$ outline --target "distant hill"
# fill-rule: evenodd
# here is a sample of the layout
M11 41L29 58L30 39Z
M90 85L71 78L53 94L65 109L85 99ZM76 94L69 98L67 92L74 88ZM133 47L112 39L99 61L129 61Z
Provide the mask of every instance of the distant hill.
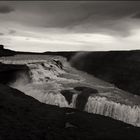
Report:
M0 57L5 56L12 56L16 54L16 52L11 50L7 49L4 48L4 45L0 45Z
M48 51L43 53L35 52L29 52L15 51L9 49L5 49L4 46L5 45L0 45L0 57L5 56L12 56L18 54L26 54L30 55L28 54L35 55L33 54L38 55L57 55L62 56L66 58L68 59L66 60L70 60L72 56L76 54L78 52L74 51L71 51L67 52L63 51L59 52L52 52Z

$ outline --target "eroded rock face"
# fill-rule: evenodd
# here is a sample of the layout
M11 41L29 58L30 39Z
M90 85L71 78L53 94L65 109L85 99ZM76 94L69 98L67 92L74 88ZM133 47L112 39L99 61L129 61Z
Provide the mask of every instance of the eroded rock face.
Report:
M68 102L70 104L72 102L72 98L75 93L76 95L76 93L70 90L62 90L61 93L65 98Z
M76 102L76 108L78 108L80 110L84 110L85 108L85 106L88 100L89 96L93 95L91 94L96 94L99 92L97 90L89 87L83 87L85 86L81 87L76 87L73 89L80 91L80 94L78 94Z
M69 104L72 103L73 94L74 96L76 93L77 97L76 95L75 105L75 109L76 108L83 111L85 108L85 106L88 100L89 96L91 96L93 94L97 94L98 92L97 90L89 87L81 86L77 86L79 87L75 87L71 90L62 90L61 93L65 98L67 100Z
M4 84L8 84L16 81L16 79L22 75L22 78L29 82L30 80L29 75L28 71L29 73L29 70L27 66L25 65L14 65L8 64L8 65L0 63L0 83Z

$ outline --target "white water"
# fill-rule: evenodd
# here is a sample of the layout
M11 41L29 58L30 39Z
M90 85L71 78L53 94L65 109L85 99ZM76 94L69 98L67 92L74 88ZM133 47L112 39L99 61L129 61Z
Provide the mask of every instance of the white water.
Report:
M55 105L62 107L68 107L75 108L76 106L76 99L78 94L73 94L72 99L72 101L69 105L68 103L64 96L60 93L61 90L66 89L64 85L67 85L67 87L72 88L69 86L74 85L85 84L85 85L89 82L88 80L83 78L81 74L78 75L74 73L70 73L66 70L72 69L68 64L66 61L61 58L57 58L63 63L64 68L62 69L59 67L52 61L52 57L48 59L49 58L47 58L40 60L24 60L19 57L18 59L13 59L11 62L11 58L8 60L5 59L0 61L7 64L26 64L29 68L30 69L29 73L30 77L27 77L25 74L19 73L17 80L13 83L10 84L10 86L18 89L28 95L33 97L41 102L48 104ZM124 93L119 91L116 95L113 90L110 94L103 93L95 96L91 96L89 97L86 105L85 106L85 111L89 112L90 113L100 114L106 116L108 116L121 121L140 127L140 109L139 105L135 105L135 100L139 99L139 97L129 96L126 94L124 99ZM103 87L103 85L98 85L98 87ZM131 106L130 102L132 102ZM30 80L27 79L29 78Z
M132 107L128 105L117 103L113 101L109 101L106 97L89 97L88 101L85 108L85 111L92 113L99 114L106 116L108 116L118 120L120 120L127 123L137 126L140 126L140 108L138 106L134 106Z
M53 60L57 58L52 59L48 59L48 58L44 60L45 59L40 60L36 59L37 60L24 60L17 56L18 57L13 60L15 61L11 61L11 57L10 60L5 58L2 62L2 63L9 64L25 64L29 69L29 77L28 77L23 73L18 73L17 76L18 77L15 82L10 84L10 86L15 88L23 92L28 95L33 97L41 102L48 104L60 106L58 107L69 107L74 108L76 103L76 99L77 95L75 94L73 95L71 104L68 104L67 100L65 98L60 92L63 88L64 90L63 83L67 84L71 83L75 83L80 82L79 78L74 78L76 79L68 78L71 76L68 76L68 75L65 68L69 66L65 59L61 58L58 59L63 63L64 69L62 69L58 66L56 64ZM65 77L60 75L64 74L67 76ZM77 76L73 74L72 76Z

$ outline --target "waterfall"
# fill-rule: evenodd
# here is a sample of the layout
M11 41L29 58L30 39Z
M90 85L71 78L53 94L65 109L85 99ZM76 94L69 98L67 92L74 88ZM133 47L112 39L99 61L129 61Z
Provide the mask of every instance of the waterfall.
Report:
M51 65L50 63L50 65L45 63L40 63L38 64L27 64L27 66L28 66L30 70L30 74L32 81L32 82L37 83L44 83L48 81L50 79L57 79L59 74L63 74L65 72L62 70L58 69L55 65Z
M60 107L69 107L68 103L65 99L65 98L62 94L53 92L50 92L44 95L44 101L43 102L47 104L56 105Z
M104 82L102 85L98 84L96 79L93 78L94 82L90 83L88 78L85 80L84 74L82 75L79 71L75 72L72 67L70 67L68 63L62 59L58 58L57 59L62 63L63 67L58 65L55 61L52 60L56 59L52 57L39 60L33 60L27 59L29 60L23 60L20 55L19 58L14 58L14 61L12 56L8 61L8 57L5 58L0 60L0 62L7 64L23 64L29 67L29 74L27 75L24 73L19 73L15 82L11 83L10 82L10 86L15 88L36 99L42 102L47 104L56 105L60 107L65 107L76 108L77 106L77 101L79 102L78 103L83 105L82 108L84 107L84 111L85 111L106 116L131 124L135 126L139 126L140 128L140 111L139 104L140 99L139 97L131 96L127 93L125 94L120 90L116 89L112 89L107 93L103 92L102 94L98 93L94 95L88 93L89 91L88 90L81 96L80 90L79 92L74 89L75 86L87 85L89 83L91 88L92 88L92 84L98 91L98 88L102 88L102 87L107 90L106 91L110 90L104 85ZM71 103L68 103L68 102L65 97L61 93L62 90L69 90L72 89L73 91ZM83 104L83 100L80 99L82 98L77 98L78 96L84 98L84 106ZM139 99L137 106L135 100L136 100ZM114 92L114 90L117 90L117 93ZM97 83L95 86L93 83ZM74 71L72 74L72 70ZM39 58L38 55L37 58ZM86 78L88 77L87 75Z
M69 107L74 108L76 108L76 101L78 94L73 94L72 99L72 101Z
M110 101L105 97L99 97L95 96L97 97L89 97L88 101L85 107L85 111L89 112L90 113L100 114L101 115L108 116L115 119L131 124L135 126L139 126L140 128L140 109L139 107L134 105L132 108L130 105L128 105L122 104L114 102L115 101Z
M16 60L12 61L8 60L3 61L3 63L8 64L25 64L29 69L29 73L27 77L25 74L20 73L17 74L17 78L15 82L11 83L10 82L10 86L15 88L36 99L39 100L39 101L47 104L56 105L60 107L67 107L74 108L75 106L77 95L73 95L71 104L68 104L67 100L65 98L60 92L64 88L62 83L74 83L80 80L78 79L73 79L68 76L65 78L66 77L60 75L64 74L67 74L65 70L66 65L68 67L69 65L64 61L66 60L61 59L64 69L56 63L56 59L49 59L51 60L45 59L47 60L26 60L28 61L22 60Z

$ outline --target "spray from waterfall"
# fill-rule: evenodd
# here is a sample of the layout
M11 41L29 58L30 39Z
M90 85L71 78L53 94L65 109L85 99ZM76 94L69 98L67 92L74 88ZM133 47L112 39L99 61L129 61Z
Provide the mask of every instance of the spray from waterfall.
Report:
M83 68L85 65L85 61L86 59L85 58L90 54L92 53L90 52L79 52L75 54L70 60L70 64L73 66L74 66L79 69ZM82 60L82 61L81 62L81 60Z

